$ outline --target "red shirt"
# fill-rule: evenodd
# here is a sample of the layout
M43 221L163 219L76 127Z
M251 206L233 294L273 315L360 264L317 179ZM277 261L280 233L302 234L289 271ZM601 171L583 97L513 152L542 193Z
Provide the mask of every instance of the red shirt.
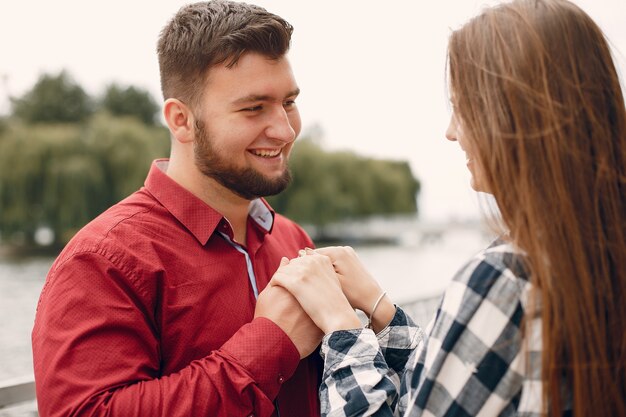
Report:
M40 299L32 336L36 386L39 409L41 417L70 416L174 417L179 416L276 416L275 403L282 417L319 416L318 390L321 364L318 354L301 361L296 348L283 331L268 319L253 319L255 300L244 254L236 250L218 231L233 236L228 222L218 213L163 173L157 160L153 165L143 188L108 210L82 229L60 254L50 270ZM253 267L259 292L264 288L277 268L282 256L295 257L299 249L312 245L310 238L294 223L270 210L262 200L258 200L254 216L265 207L268 216L257 221L248 217L246 249Z

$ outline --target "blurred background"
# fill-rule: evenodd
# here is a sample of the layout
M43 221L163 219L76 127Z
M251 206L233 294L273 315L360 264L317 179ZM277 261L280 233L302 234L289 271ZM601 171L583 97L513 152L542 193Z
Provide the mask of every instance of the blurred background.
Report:
M256 0L258 4L285 18L295 27L290 58L302 92L298 100L304 128L292 155L293 185L270 202L279 211L304 225L319 245L351 244L396 302L412 308L418 321L426 321L443 289L463 262L494 237L482 220L479 202L489 200L471 190L463 151L444 137L449 115L445 76L447 38L452 31L493 1L443 0L436 2L354 0L303 2L283 0ZM186 1L59 0L55 2L0 2L0 254L0 393L3 381L32 377L30 335L37 299L49 267L58 252L82 225L141 186L151 161L169 154L169 137L160 114L161 98L155 45L162 26ZM576 0L602 28L613 46L614 58L621 75L626 69L626 3L622 0ZM34 415L33 407L0 410L0 416Z

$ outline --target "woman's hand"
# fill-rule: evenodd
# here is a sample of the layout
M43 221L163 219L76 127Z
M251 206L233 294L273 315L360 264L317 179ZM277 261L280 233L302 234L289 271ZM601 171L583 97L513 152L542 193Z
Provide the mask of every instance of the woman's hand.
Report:
M342 247L327 247L314 250L308 249L307 253L317 253L328 257L331 261L345 295L352 306L362 311L369 316L374 303L383 291L378 283L364 267L353 248L348 246Z
M270 285L277 285L285 288L296 298L302 307L319 328L326 334L336 330L341 330L357 328L361 326L360 320L346 298L343 292L330 259L325 256L311 252L309 254L290 260L288 264L283 261L271 280Z
M348 246L342 247L332 247L320 248L315 250L307 249L307 253L317 253L328 257L331 261L344 293L352 307L356 308L364 312L367 316L372 318L373 331L378 332L384 328L392 320L396 310L394 305L388 296L384 296L380 301L373 317L372 316L372 310L376 302L383 292L379 284L366 269L359 259L353 248Z

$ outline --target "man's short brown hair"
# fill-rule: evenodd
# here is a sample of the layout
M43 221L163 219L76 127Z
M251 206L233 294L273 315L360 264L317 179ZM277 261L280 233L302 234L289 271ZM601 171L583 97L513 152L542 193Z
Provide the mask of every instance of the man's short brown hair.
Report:
M157 49L159 62L162 91L165 99L176 98L192 106L198 103L208 71L212 66L225 63L229 67L235 65L240 57L247 52L256 52L275 60L286 54L289 48L293 27L283 19L256 5L223 0L212 1L195 3L182 7L161 32Z

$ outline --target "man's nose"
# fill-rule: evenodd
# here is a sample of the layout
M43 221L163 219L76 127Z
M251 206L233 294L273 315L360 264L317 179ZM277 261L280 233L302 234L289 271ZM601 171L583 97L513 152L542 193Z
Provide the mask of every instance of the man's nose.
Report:
M292 142L295 138L296 134L288 115L285 109L281 106L280 108L276 108L272 113L268 126L266 129L266 135L270 138L276 139L285 142Z

